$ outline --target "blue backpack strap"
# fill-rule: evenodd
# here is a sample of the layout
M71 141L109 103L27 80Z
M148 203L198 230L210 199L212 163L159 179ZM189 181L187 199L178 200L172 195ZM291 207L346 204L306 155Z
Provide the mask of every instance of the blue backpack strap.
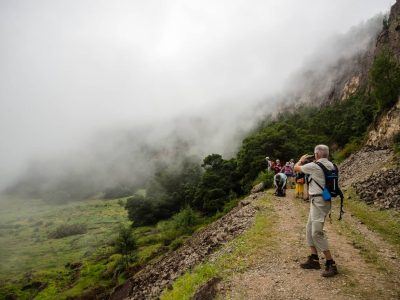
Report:
M344 196L342 191L341 191L339 187L337 187L339 198L340 196L340 208L339 219L337 220L341 220L342 219L342 215L345 213L343 209ZM326 175L329 171L323 164L319 162L314 162L319 166L320 166L323 171L325 176L325 181L327 176ZM335 171L337 172L337 176L339 175L339 171L337 165L333 163ZM322 188L315 180L313 181L316 182L318 186Z
M324 165L320 162L315 162L323 171L326 179L327 175L327 173L331 170L329 170L324 166L326 165Z

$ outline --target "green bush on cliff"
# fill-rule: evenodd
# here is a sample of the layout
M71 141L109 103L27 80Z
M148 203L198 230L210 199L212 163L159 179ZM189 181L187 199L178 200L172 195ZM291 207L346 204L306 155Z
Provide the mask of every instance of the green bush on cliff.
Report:
M378 54L374 61L370 71L370 82L372 89L372 95L375 101L376 105L376 115L390 108L397 102L400 92L400 67L399 63L394 56L388 49L384 49L380 54Z

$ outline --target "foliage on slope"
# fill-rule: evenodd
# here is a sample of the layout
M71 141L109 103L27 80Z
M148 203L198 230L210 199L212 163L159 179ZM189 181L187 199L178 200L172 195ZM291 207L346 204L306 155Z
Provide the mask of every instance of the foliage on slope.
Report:
M148 224L153 224L159 220L166 218L179 211L183 207L188 205L207 215L214 214L222 209L224 203L249 192L254 181L267 166L265 159L266 155L286 161L292 158L296 159L304 153L312 153L315 145L321 143L329 145L333 151L334 157L338 160L342 160L361 146L369 127L376 119L390 108L397 100L400 93L400 67L399 63L388 49L384 49L375 58L369 73L369 81L362 84L356 92L343 101L338 101L322 107L306 106L301 106L290 112L286 111L281 113L274 119L269 119L261 124L244 139L236 157L227 161L217 154L211 154L205 158L202 165L203 170L195 163L187 160L183 168L170 170L166 168L157 172L146 197L136 196L128 200L127 207L130 218L138 226Z

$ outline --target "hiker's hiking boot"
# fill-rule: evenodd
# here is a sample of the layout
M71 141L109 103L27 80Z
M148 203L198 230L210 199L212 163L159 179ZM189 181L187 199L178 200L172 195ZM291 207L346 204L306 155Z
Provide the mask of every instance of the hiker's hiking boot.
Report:
M321 269L321 268L318 257L316 258L311 255L310 255L305 263L301 263L300 266L301 268L306 269L317 269L317 270Z
M324 277L332 277L338 274L337 266L336 265L334 261L326 261L325 268L321 275Z

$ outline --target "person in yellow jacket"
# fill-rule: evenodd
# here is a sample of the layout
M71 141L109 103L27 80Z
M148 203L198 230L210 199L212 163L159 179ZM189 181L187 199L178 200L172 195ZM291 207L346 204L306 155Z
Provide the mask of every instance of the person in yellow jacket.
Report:
M295 185L296 183L295 190L295 197L303 199L304 197L304 190L305 178L305 174L300 172L296 172L295 179Z

